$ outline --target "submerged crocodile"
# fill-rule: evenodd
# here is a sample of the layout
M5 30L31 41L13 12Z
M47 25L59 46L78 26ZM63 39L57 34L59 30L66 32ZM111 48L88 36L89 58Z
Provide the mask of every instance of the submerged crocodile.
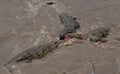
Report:
M90 42L102 42L107 41L103 38L106 38L108 35L110 31L110 27L101 27L97 28L88 32L89 33L84 34L80 34L74 33L68 34L69 37L74 38L81 40L83 39L86 40L88 39Z
M108 35L110 31L110 28L112 27L101 27L97 28L89 32L88 33L88 37L91 42L97 42L101 41L102 42L107 41L103 38L106 38Z
M50 43L43 45L34 47L26 50L20 53L16 56L11 59L6 63L5 62L4 67L5 67L10 71L8 72L13 73L13 69L12 66L18 64L16 63L25 62L30 62L35 59L39 59L43 57L50 52L51 52L59 47L59 45L63 43L65 41L63 41L57 40L59 41L54 41Z
M75 17L71 16L66 13L61 13L59 16L61 23L61 25L62 23L64 27L59 36L60 38L60 40L64 40L65 36L66 35L71 33L75 33L78 28L79 30L80 26L78 22L77 22Z

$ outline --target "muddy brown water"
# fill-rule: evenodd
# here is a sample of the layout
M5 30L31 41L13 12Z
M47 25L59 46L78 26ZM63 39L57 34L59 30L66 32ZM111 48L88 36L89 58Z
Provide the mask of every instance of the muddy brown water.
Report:
M54 0L10 0L12 1L6 0L1 0L0 3L0 74L9 74L3 66L4 63L12 57L24 50L33 46L43 44L48 42L54 39L57 39L57 37L61 30L63 26L60 23L58 15L62 12L65 12L71 15L76 17L81 26L81 29L77 32L86 32L97 27L104 26L113 26L112 30L110 34L107 39L108 39L108 43L96 44L90 44L87 40L83 43L79 44L75 44L71 46L65 47L60 48L49 54L44 58L42 59L36 60L31 63L27 64L28 63L22 63L18 65L15 66L15 70L17 74L116 74L120 74L120 41L118 40L120 37L120 5L120 1L118 0ZM51 5L46 5L46 1L52 1L56 3ZM93 63L95 63L94 68L93 67ZM95 73L94 73L93 69L95 68Z

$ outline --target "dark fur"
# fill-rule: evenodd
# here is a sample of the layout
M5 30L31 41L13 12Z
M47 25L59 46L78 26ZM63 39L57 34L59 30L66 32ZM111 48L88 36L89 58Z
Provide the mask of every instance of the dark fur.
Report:
M63 23L64 27L59 36L61 38L59 39L64 39L65 35L72 33L75 33L78 28L79 30L80 26L79 24L76 20L76 18L71 16L66 13L61 13L59 16L61 23L62 25Z

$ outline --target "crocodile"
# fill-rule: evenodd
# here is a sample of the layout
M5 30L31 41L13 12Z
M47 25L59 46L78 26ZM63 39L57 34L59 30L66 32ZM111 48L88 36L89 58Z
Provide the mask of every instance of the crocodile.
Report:
M32 60L36 59L40 59L46 55L50 52L51 52L59 47L59 45L63 43L65 41L56 40L58 41L53 41L53 42L38 46L32 47L34 48L30 48L28 49L23 51L14 57L7 61L4 65L5 69L6 67L10 73L13 73L13 69L12 66L18 64L16 63L25 62L32 62Z
M88 31L88 35L89 41L94 42L105 42L107 41L103 38L106 38L110 32L111 27L100 27L98 28L97 28L89 32Z
M106 38L108 35L110 31L110 27L101 27L94 29L84 34L80 34L74 33L68 34L66 35L72 38L75 38L81 40L87 40L87 39L91 42L105 42L107 41L103 38Z
M78 19L74 17L69 15L66 13L61 13L59 16L61 23L64 27L60 34L59 33L60 40L64 40L65 36L66 35L71 33L75 33L77 29L81 28L80 27L79 23L75 20Z

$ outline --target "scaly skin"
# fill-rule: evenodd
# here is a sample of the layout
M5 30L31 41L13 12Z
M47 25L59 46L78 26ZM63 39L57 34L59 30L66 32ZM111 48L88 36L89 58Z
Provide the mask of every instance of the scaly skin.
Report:
M74 33L68 34L69 37L74 38L81 40L87 40L87 39L91 42L101 42L105 41L104 38L106 38L108 36L110 29L110 27L100 27L98 28L97 28L85 34L80 34Z
M30 62L35 59L39 59L43 57L49 53L50 52L51 52L59 47L60 43L61 44L65 42L63 41L57 40L59 41L55 41L44 45L34 47L26 50L20 53L16 56L11 59L5 64L4 63L4 67L5 67L10 71L8 72L13 73L12 65L14 65L20 62L26 62L24 61Z
M105 41L104 38L106 38L108 35L110 31L110 27L100 27L98 28L97 28L93 30L88 33L89 40L92 42L100 42Z

